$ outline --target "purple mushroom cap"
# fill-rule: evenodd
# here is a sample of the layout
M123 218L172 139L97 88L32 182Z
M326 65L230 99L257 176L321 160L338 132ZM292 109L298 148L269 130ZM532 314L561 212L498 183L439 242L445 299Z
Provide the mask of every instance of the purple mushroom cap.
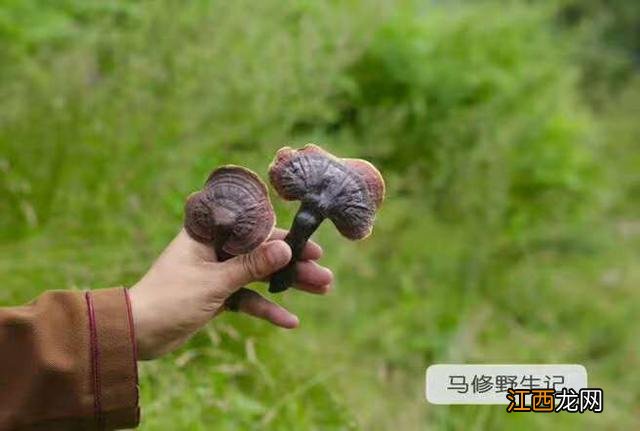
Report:
M213 244L218 255L232 256L246 253L254 249L269 237L275 224L275 214L269 199L267 187L254 172L241 166L227 165L214 170L210 175L203 189L189 197L185 206L185 229L191 237L200 242Z
M380 172L369 162L359 159L339 159L316 145L310 144L299 150L294 150L286 146L279 150L269 170L269 175L271 183L280 196L287 200L298 200L313 208L322 216L330 219L342 235L351 240L366 238L372 231L376 212L384 200L385 184Z

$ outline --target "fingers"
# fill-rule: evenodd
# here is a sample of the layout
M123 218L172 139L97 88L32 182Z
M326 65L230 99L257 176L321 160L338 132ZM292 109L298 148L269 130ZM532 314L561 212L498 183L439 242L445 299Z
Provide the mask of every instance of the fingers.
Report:
M296 283L293 288L313 294L322 295L326 294L331 291L331 285L328 284L319 286L317 285L313 285L302 283Z
M231 309L236 310L267 321L277 326L288 329L296 328L299 324L299 320L297 316L293 314L284 308L268 300L255 291L245 288L241 288L230 297L227 301L227 306Z
M246 284L263 279L287 264L291 258L291 250L285 242L280 240L275 240L264 243L249 253L232 258L220 264L225 280L225 285L229 292L233 292Z
M307 242L300 258L300 260L318 260L323 255L323 251L321 247L313 241L309 240ZM289 231L275 227L269 240L284 240Z
M210 243L206 243L200 242L189 235L183 227L167 249L170 254L176 258L190 262L195 260L213 262L217 260L214 250ZM323 251L321 247L310 239L303 250L300 260L317 260L322 257ZM286 236L288 232L287 230L276 228L269 239L270 242L277 240L283 240Z
M333 280L333 273L329 269L318 264L312 261L302 261L297 263L296 269L297 271L297 278L295 287L301 290L317 294L324 294L329 291Z
M206 244L197 241L188 234L185 228L182 228L176 236L166 248L161 255L163 259L169 259L175 262L190 264L197 262L213 262L217 260L213 248Z

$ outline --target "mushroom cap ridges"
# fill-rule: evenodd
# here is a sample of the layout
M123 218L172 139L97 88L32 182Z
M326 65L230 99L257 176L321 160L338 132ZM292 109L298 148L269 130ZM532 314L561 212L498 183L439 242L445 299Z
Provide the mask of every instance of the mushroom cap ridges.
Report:
M327 157L337 159L332 155L323 149L313 144L307 144L301 149L297 150L287 146L279 149L270 165L268 170L270 181L278 194L285 200L301 200L306 192L303 188L306 184L304 177L311 172L305 170L305 161L312 160L317 156L321 158Z
M280 196L288 200L299 200L322 215L331 219L341 234L350 239L360 239L369 235L372 229L376 211L382 200L384 193L384 184L378 171L369 162L352 159L341 159L315 145L310 144L299 150L285 147L278 151L269 169L270 181Z
M275 224L275 214L269 200L267 187L254 172L239 166L227 165L213 171L206 182L204 189L190 196L185 207L185 228L192 237L201 242L219 242L217 248L231 255L243 254L255 248L268 238Z
M385 196L385 182L379 170L372 164L366 160L362 159L342 159L345 163L355 169L366 181L368 189L376 204L376 208L380 208Z

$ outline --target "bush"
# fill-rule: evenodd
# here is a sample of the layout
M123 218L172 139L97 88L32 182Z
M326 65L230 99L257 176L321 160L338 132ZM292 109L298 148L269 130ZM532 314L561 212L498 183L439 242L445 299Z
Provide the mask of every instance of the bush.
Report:
M351 69L352 89L349 99L355 113L357 132L361 141L376 144L370 148L387 169L403 174L400 190L419 194L446 220L475 220L489 228L508 231L520 237L554 221L574 221L593 206L593 190L598 180L594 158L593 126L589 114L576 94L577 69L568 62L567 55L571 37L552 28L547 10L518 6L480 6L429 10L426 14L398 16L382 28L362 57Z

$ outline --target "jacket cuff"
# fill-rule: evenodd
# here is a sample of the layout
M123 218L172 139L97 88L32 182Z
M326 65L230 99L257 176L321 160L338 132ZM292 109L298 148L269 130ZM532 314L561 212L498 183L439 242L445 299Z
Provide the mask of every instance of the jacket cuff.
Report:
M87 305L89 327L91 383L93 398L94 419L100 428L113 429L136 427L139 423L137 355L136 342L129 298L127 290L123 288L113 288L85 292L85 298Z

